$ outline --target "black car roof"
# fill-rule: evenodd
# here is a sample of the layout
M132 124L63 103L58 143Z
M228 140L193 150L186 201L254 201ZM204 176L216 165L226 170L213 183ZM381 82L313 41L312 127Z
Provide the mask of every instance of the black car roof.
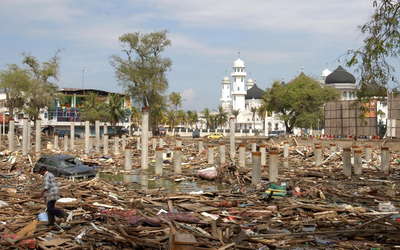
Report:
M50 158L51 158L59 160L67 159L71 158L75 158L73 156L65 155L58 155L54 156L48 155L45 155L41 157Z

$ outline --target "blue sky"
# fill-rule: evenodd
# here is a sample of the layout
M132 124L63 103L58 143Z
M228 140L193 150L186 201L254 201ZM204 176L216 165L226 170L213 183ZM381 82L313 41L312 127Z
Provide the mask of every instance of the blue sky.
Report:
M63 48L61 55L61 77L58 83L59 87L81 88L82 84L82 70L85 65L87 71L84 77L84 87L116 92L124 91L114 77L114 71L109 62L109 55L121 53L118 37L125 33L139 31L145 33L167 29L173 45L167 49L164 55L173 61L172 71L168 75L170 87L169 91L181 92L184 100L182 109L202 111L205 107L216 110L221 96L221 81L227 69L229 75L240 50L241 58L245 63L246 70L262 89L269 87L274 79L285 77L285 81L289 81L299 74L302 66L307 75L319 77L327 64L329 70L333 71L338 65L337 59L351 49L355 49L363 45L357 26L365 23L373 12L372 0L313 0L301 1L295 0L277 1L255 0L205 0L201 1L163 0L138 0L134 1L86 0L1 0L0 5L0 69L4 69L7 62L21 64L23 52L30 52L41 61L46 61L52 56L57 48ZM346 69L357 77L353 69Z

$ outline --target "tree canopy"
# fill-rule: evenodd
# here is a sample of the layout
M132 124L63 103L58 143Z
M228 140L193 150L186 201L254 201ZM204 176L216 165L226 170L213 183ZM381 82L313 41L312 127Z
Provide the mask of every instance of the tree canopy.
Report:
M171 42L167 37L167 30L153 32L148 34L143 34L139 32L127 33L119 37L119 41L121 44L125 57L115 54L110 57L110 64L115 68L115 76L119 82L130 95L134 103L138 104L144 107L149 107L150 111L150 125L153 126L153 112L151 112L155 104L162 100L164 95L168 88L167 72L171 71L172 61L168 58L164 58L160 55L167 47L171 46Z
M327 86L324 88L321 87L318 81L305 75L302 73L289 84L284 86L280 81L274 81L274 82L271 88L266 89L263 96L262 105L259 109L263 112L276 112L281 120L285 123L286 131L290 134L294 127L306 128L317 127L318 120L323 120L323 106L325 102L337 100L339 97L339 92L332 88Z
M361 33L364 38L364 45L356 50L348 50L349 57L347 63L348 66L356 66L356 72L360 73L360 86L364 86L370 84L376 84L383 87L379 89L380 93L390 87L388 84L392 80L395 84L395 90L398 90L398 80L395 75L395 67L390 64L398 61L400 52L400 1L382 0L379 1L375 0L373 3L374 12L369 19L364 25L359 26ZM361 93L366 88L360 88Z

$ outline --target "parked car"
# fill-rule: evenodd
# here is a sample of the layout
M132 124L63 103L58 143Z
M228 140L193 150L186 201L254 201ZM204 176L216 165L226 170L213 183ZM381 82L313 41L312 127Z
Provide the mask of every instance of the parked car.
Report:
M45 156L40 157L38 161L35 164L33 170L34 173L38 173L41 167L45 166L49 172L58 177L91 178L95 177L95 172L93 168L85 165L80 161L73 156L63 155L52 156L48 155L43 155Z
M218 133L214 133L212 134L207 136L208 139L220 139L224 136L223 135Z
M56 130L55 133L58 134L59 138L63 138L65 136L63 135L68 135L68 138L71 138L70 130ZM74 138L76 139L80 138L80 134L76 133L74 133Z
M161 136L165 136L167 131L166 130L164 127L155 127L153 130L153 135L156 136L160 135Z
M271 131L268 136L269 138L273 138L278 137L285 135L285 131L283 130L273 130L275 131Z
M200 138L200 131L198 130L194 130L192 133L192 138Z

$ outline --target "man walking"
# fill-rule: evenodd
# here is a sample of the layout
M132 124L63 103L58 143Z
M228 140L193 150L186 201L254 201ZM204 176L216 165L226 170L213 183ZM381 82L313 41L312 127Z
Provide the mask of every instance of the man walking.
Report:
M48 218L48 222L47 226L54 226L55 220L55 216L62 218L66 221L68 214L62 210L55 208L55 204L56 202L59 198L59 189L55 180L55 178L53 174L47 171L46 167L42 166L39 171L39 172L44 178L44 188L38 198L42 198L46 192L47 210Z

